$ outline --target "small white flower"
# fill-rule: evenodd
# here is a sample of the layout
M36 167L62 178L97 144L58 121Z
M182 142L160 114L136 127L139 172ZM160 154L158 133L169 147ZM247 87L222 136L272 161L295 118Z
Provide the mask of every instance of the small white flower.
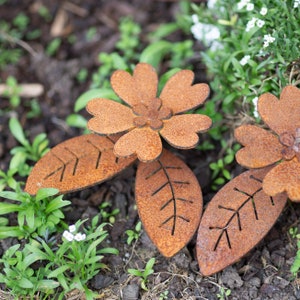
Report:
M268 11L267 7L262 7L260 11L260 14L264 16L266 15Z
M259 114L257 108L258 110L258 97L254 97L256 98L253 98L252 103L254 105L254 109L253 113L254 117L259 118Z
M252 3L248 3L246 7L247 11L252 11L254 8L254 4Z
M191 27L191 31L195 38L195 39L204 41L205 42L208 44L217 39L220 37L220 33L219 29L215 26L210 24L206 24L198 22Z
M212 42L210 46L210 50L214 52L214 51L219 50L224 48L223 44L221 44L218 40L217 42L216 40Z
M85 240L86 236L86 234L78 233L74 236L74 238L76 241L80 241Z
M275 40L276 39L269 34L265 35L264 36L264 43L263 47L265 48L269 46L269 44L274 42Z
M240 64L243 66L247 64L251 57L249 56L251 55L246 55L240 60Z
M260 19L258 19L256 23L256 25L260 28L262 28L264 25L265 23L266 22Z
M294 3L293 7L296 8L298 8L300 4L300 1L299 0L295 0Z
M250 1L251 0L241 0L241 1L237 3L237 7L239 11L240 10L244 8Z
M67 240L71 242L72 240L73 242L74 236L71 232L70 232L66 230L64 231L62 236Z
M192 20L194 24L200 23L199 22L199 20L198 15L194 14L192 16Z
M213 9L214 8L216 3L218 0L208 0L207 2L207 6L209 9Z
M253 28L254 28L255 25L257 20L259 20L255 17L254 17L249 21L248 22L246 26L246 32L248 32Z
M69 232L72 233L76 231L76 226L74 225L70 225L69 228Z

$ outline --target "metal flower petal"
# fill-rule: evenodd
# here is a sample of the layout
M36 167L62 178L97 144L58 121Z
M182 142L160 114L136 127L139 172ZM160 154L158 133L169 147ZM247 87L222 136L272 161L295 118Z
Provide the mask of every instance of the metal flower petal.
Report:
M150 101L156 97L157 91L158 78L154 68L150 65L145 63L139 63L134 70L133 75L123 70L119 70L113 73L111 79L111 83L112 87L117 95L123 100L131 107L140 103L148 105Z
M268 166L278 161L282 158L282 154L283 146L279 141L277 136L268 131L257 126L251 125L243 125L235 130L235 136L238 141L245 147L239 150L236 154L236 159L239 164L245 167L250 168L260 168Z
M162 144L158 132L154 131L147 127L145 128L136 128L122 136L116 143L114 147L114 152L116 156L123 157L128 157L136 154L139 160L143 162L148 162L156 160L160 155L162 151Z
M276 166L270 171L268 172L263 181L263 188L266 193L271 196L274 196L282 192L286 192L291 201L300 202L300 164L297 158L293 158L295 159L288 161L284 161Z
M285 87L282 91L279 99L273 95L269 93L264 94L259 98L258 103L258 111L264 122L275 132L279 135L288 132L295 132L296 129L300 127L300 89L294 86L289 85Z
M102 135L107 135L119 133L127 131L134 127L133 122L135 116L131 109L121 104L111 100L98 98L100 99L94 99L88 102L86 108L89 113L96 116L89 120L87 125L89 129Z
M161 153L162 149L161 135L172 145L179 148L186 149L192 148L197 145L199 138L197 133L205 131L210 127L212 122L209 117L202 115L193 115L189 114L176 116L177 114L195 107L203 103L209 93L208 85L204 84L191 85L194 77L193 72L188 70L184 70L177 73L170 78L162 92L161 97L157 96L157 92L158 78L152 66L145 63L140 63L136 67L132 75L122 70L114 72L111 79L111 85L115 91L130 107L111 101L104 99L99 99L90 101L87 106L87 110L94 116L88 123L89 128L97 133L109 135L109 134L129 132L122 137L114 146L114 152L117 157L125 157L136 154L141 161L145 162L157 159Z
M212 123L211 119L205 115L195 114L186 114L184 115L180 115L174 116L170 119L164 122L164 127L160 131L160 133L167 142L173 146L177 148L183 149L187 149L194 148L198 144L199 138L197 133L206 131L211 127Z
M205 101L209 94L209 88L207 84L203 83L192 85L194 78L194 73L189 70L183 70L178 72L169 79L161 92L160 97L162 100L164 106L171 107L174 114L182 113L199 106Z

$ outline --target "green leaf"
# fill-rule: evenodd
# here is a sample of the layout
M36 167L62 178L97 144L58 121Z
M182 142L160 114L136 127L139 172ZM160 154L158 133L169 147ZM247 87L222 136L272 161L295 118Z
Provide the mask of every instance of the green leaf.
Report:
M60 275L64 273L65 271L69 269L69 266L65 265L63 266L62 266L56 269L48 274L47 278L51 278L55 277L56 278Z
M13 117L9 119L9 127L11 132L18 142L20 142L22 145L27 146L30 144L25 136L23 129L21 125L17 119Z
M74 111L77 112L84 108L89 101L95 98L105 98L114 100L118 100L118 98L112 89L92 89L88 91L87 91L84 93L78 98L77 99L75 103Z
M143 273L141 271L134 269L128 269L128 273L138 277L143 277Z
M152 33L151 34L151 39L155 39L159 40L164 38L165 37L169 35L175 31L179 29L179 27L177 23L168 23L160 25L158 29Z
M56 210L71 204L71 201L66 200L62 200L62 196L60 196L54 199L47 205L46 210L45 209L46 214L48 214Z
M78 114L72 114L67 117L66 122L69 126L71 126L79 128L87 128L87 120L82 116Z
M21 207L19 205L15 204L8 203L2 202L0 204L0 215L7 214L12 212L16 212L21 210Z
M40 201L41 200L55 195L58 194L59 190L54 188L42 188L38 190L36 196L36 201Z
M118 249L114 248L107 247L102 249L101 249L96 252L99 254L113 254L118 255L119 253Z
M35 262L38 261L43 260L47 260L49 259L46 254L41 251L39 253L35 252L28 255L24 258L23 263L25 267L25 268L29 266Z
M22 278L16 282L17 285L22 288L27 289L32 289L34 286L32 282L25 278Z
M0 239L5 239L10 237L14 237L21 238L24 236L24 232L17 226L0 226Z
M21 202L22 200L22 195L19 194L15 192L7 191L1 191L0 193L0 197L11 200L13 200Z
M169 52L172 47L172 43L165 41L158 41L151 44L144 49L140 56L140 62L144 62L150 64L155 68L158 68L158 66L164 56Z
M57 288L60 285L59 282L52 280L40 280L37 284L37 289L40 290L48 290Z
M29 228L34 229L35 221L35 212L33 207L28 207L26 210L26 221Z

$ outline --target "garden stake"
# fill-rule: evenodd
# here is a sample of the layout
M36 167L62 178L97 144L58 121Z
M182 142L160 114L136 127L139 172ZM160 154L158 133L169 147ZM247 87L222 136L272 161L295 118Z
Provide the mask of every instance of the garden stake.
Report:
M139 160L135 188L138 209L143 225L149 236L162 254L168 257L173 256L188 243L197 229L202 212L202 195L200 186L195 176L185 163L173 154L162 148L161 136L174 147L182 149L194 148L199 140L198 133L208 130L212 123L209 117L199 114L183 114L189 110L193 109L204 103L209 93L209 86L203 83L192 85L194 77L193 72L188 70L179 71L169 79L159 96L157 95L158 77L153 67L145 63L140 63L136 67L132 75L125 71L120 70L113 73L111 80L112 87L117 95L124 101L126 105L107 99L93 99L87 103L87 111L94 116L88 123L88 128L98 134L91 134L71 139L60 144L47 153L34 167L27 181L25 190L34 195L40 187L55 187L64 193L84 188L107 180L127 167L137 159Z
M263 94L258 101L258 111L262 119L271 130L270 131L254 125L243 125L235 130L235 137L244 147L237 152L236 159L239 164L252 170L239 175L221 189L210 202L202 218L198 233L197 248L198 260L202 274L210 275L235 262L254 247L265 235L276 221L284 207L287 198L296 202L300 201L300 114L300 91L297 87L289 85L282 90L280 99L269 93Z

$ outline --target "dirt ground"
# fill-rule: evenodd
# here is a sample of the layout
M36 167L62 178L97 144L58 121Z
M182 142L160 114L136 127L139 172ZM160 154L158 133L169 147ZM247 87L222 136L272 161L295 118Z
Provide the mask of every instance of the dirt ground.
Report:
M287 300L300 299L299 281L293 277L289 270L297 251L295 241L290 238L287 230L291 227L299 227L300 206L293 204L288 205L274 227L264 239L248 255L232 266L211 277L202 277L195 256L195 236L186 248L172 258L168 259L161 256L144 231L136 243L130 246L126 242L125 230L134 228L138 220L134 197L134 182L136 167L132 166L117 177L98 186L66 195L65 199L72 200L72 208L66 212L67 223L72 224L78 220L93 216L98 213L98 206L105 201L111 203L111 211L117 207L120 211L113 226L110 230L110 245L120 250L119 256L111 256L106 260L111 270L98 274L91 283L91 288L99 291L99 299L210 299L226 299ZM10 0L0 7L0 19L11 21L21 11L31 18L30 27L43 30L40 38L28 43L33 52L25 50L19 62L14 66L9 66L1 71L0 76L2 83L10 75L15 76L19 83L41 83L46 91L38 98L41 108L41 116L28 120L25 115L29 110L25 99L13 113L17 115L23 126L32 138L39 133L46 132L52 147L70 138L82 134L79 129L70 128L65 121L66 117L73 112L74 101L82 92L88 90L91 74L99 67L98 56L99 52L112 52L119 35L118 24L121 17L131 15L142 27L142 37L162 23L173 21L178 8L178 1L156 0L122 0L76 0L64 2L73 4L65 11L68 20L59 50L54 56L48 57L44 51L51 38L51 31L54 21L45 22L36 12L37 8L41 3L47 7L52 16L56 16L62 6L64 1L31 0ZM208 162L219 155L211 151L205 156L197 150L175 152L192 168L201 184L206 205L215 192L210 189L211 183L209 179ZM0 168L6 171L10 158L9 150L18 144L8 131L8 120L12 113L0 116ZM142 268L151 257L156 257L155 273L151 276L147 285L148 291L142 290L138 279L128 274L128 268ZM88 70L88 80L84 83L78 83L76 76L83 67ZM88 42L84 37L91 26L96 27L96 36ZM9 239L0 242L0 254L16 241ZM9 107L7 98L0 98L0 110ZM71 33L77 37L75 43L68 43L68 37ZM196 68L196 78L203 78L200 68ZM222 288L232 292L229 296L222 295ZM75 297L68 295L67 299L80 299ZM183 38L179 33L177 39Z

